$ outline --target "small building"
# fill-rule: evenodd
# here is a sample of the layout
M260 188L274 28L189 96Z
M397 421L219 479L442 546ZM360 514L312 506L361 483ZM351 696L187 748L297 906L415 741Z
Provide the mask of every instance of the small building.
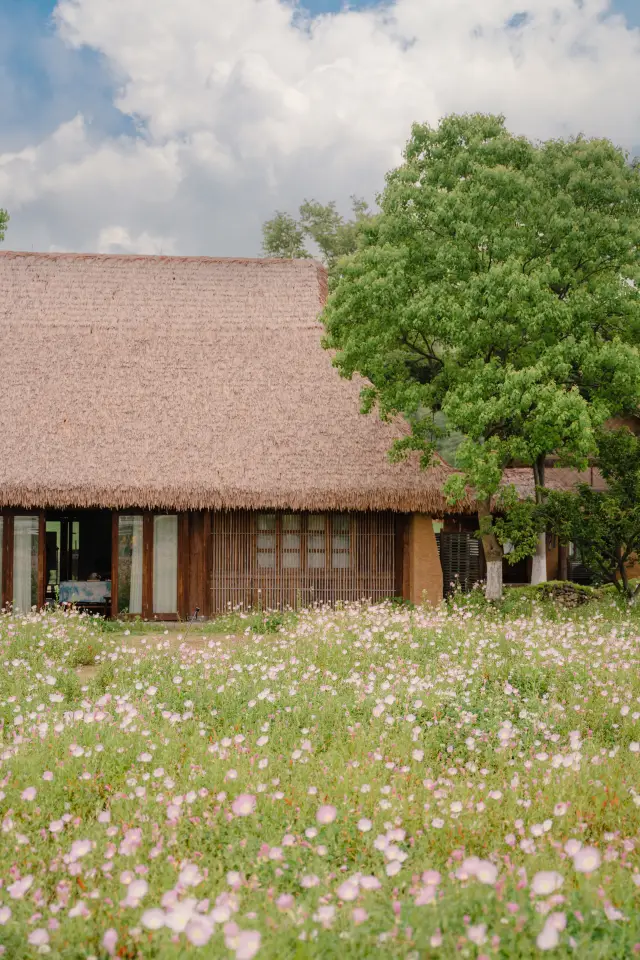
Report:
M317 319L326 295L326 271L314 261L216 259L0 252L0 431L0 567L1 601L23 611L49 601L74 601L107 614L166 619L213 615L237 607L271 608L395 596L436 602L442 597L443 581L433 521L448 512L441 487L450 469L443 463L425 472L413 461L391 465L386 452L405 427L359 413L361 381L341 379L321 345L322 327Z

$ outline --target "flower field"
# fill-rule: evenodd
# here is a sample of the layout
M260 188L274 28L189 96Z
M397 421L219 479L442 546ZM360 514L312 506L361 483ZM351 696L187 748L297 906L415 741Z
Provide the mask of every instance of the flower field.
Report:
M509 617L464 605L432 612L391 605L310 612L284 621L277 632L261 634L239 622L234 635L192 632L187 643L171 642L170 635L137 636L113 633L89 618L59 613L0 618L0 821L0 949L9 960L46 955L63 958L295 958L552 957L626 958L640 954L640 625L611 605L589 606L570 614L537 606Z

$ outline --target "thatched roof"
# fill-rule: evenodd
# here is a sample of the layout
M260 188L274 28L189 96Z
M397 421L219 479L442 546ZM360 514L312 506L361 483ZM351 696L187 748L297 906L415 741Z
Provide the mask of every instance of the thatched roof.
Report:
M326 295L325 269L313 261L254 260L20 253L0 252L0 436L0 505L29 507L98 506L194 509L207 508L392 509L441 513L447 508L440 490L450 469L443 464L425 473L414 461L395 466L387 461L387 449L404 428L359 413L360 382L341 379L320 343L322 330L316 318Z
M604 490L605 486L602 476L597 468L590 468L584 471L578 471L570 468L552 467L545 470L545 485L549 490L568 491L574 489L578 483L585 483L598 490ZM520 498L533 497L535 493L535 488L532 467L507 468L503 474L503 485L514 484Z

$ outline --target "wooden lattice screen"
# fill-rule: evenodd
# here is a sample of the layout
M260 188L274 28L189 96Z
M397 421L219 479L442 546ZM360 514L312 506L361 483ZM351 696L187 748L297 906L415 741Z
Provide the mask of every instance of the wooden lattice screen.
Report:
M223 511L212 514L212 613L219 613L233 608L296 609L316 603L334 603L338 601L379 600L395 595L396 544L394 515L390 513L310 513Z
M458 588L465 592L470 591L475 583L481 578L480 541L469 533L457 533L442 531L436 535L443 575L443 586L444 594L448 595Z

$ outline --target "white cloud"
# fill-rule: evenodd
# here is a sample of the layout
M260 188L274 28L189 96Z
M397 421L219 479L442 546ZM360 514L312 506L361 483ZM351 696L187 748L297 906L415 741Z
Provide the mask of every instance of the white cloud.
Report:
M155 244L183 253L257 254L260 222L275 208L294 210L304 196L344 201L353 191L371 196L382 186L384 172L397 161L413 120L434 122L447 112L474 110L504 112L513 130L540 137L578 133L608 136L627 147L640 142L640 113L634 93L640 73L640 30L630 30L621 17L608 16L608 0L529 0L527 20L517 28L506 24L522 11L522 0L399 0L385 8L351 11L307 21L283 0L60 0L56 13L57 30L69 46L93 48L104 57L113 74L116 107L138 121L138 135L104 138L78 118L60 128L53 137L18 154L0 156L0 198L14 215L8 242L25 246L51 244L87 249L102 247L155 252Z

